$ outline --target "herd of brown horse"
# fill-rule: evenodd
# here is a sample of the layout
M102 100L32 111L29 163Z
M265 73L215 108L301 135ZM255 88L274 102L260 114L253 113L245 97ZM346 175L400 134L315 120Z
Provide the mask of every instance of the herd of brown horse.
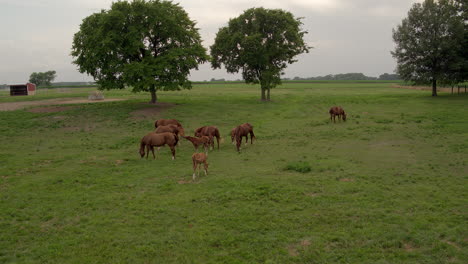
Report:
M205 175L208 173L208 164L207 159L208 151L210 148L214 151L214 139L216 138L218 151L219 149L219 142L221 138L219 130L216 126L204 126L196 129L194 133L194 137L190 136L185 136L185 132L183 127L180 122L175 119L160 119L155 121L155 131L149 133L142 138L140 142L140 148L139 152L142 158L146 155L146 158L148 158L150 150L155 160L154 147L160 147L167 145L171 150L173 161L175 158L175 148L182 137L191 142L197 151L202 144L206 153L195 153L192 155L193 169L194 170L193 178L194 180L197 166L200 174L200 168L203 163ZM250 141L253 145L253 139L256 138L253 130L253 126L249 123L244 123L233 128L230 134L233 145L236 140L236 148L239 153L240 151L243 137L248 144L248 137L250 134ZM330 122L332 119L335 123L335 117L338 116L338 120L346 121L346 114L342 107L338 106L334 106L329 110L330 118Z

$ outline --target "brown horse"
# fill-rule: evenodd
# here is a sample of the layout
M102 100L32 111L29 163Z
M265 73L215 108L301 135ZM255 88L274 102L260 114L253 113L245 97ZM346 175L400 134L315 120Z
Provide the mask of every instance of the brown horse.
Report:
M178 127L179 127L180 135L184 136L184 130L181 124L175 119L160 119L155 121L155 128L158 128L160 126L174 125Z
M184 134L184 130L182 127L173 124L162 126L160 126L156 127L155 133L157 133L170 132L178 135L179 136L183 136Z
M219 146L220 134L218 128L215 126L204 126L195 130L195 135L196 137L207 136L211 138L216 137L217 141L218 148L219 150ZM214 148L214 140L213 139L211 143L213 150Z
M145 155L145 146L146 148L146 159L148 159L150 149L155 160L154 147L158 147L166 145L170 147L172 154L172 159L175 160L175 147L179 139L177 135L173 133L168 132L160 133L158 134L154 132L150 132L141 139L139 152L142 159Z
M334 106L329 109L330 116L330 121L331 121L333 117L333 122L337 122L335 120L335 118L337 115L340 122L341 118L343 121L346 121L346 114L342 107L340 106Z
M204 145L203 146L206 153L208 149L211 144L213 139L207 136L198 137L184 136L183 137L191 142L197 151L200 145Z
M234 136L236 140L236 146L238 153L240 150L241 143L242 141L242 137L247 137L250 133L251 140L251 144L253 144L253 138L255 138L255 136L253 130L253 126L248 123L246 123L236 127L234 131Z
M205 176L207 175L208 171L208 167L207 156L204 154L206 153L195 153L192 155L193 169L194 171L193 176L193 180L195 180L196 174L195 175L197 167L199 168L198 175L199 177L200 172L201 164L204 164L204 168Z
M253 127L252 125L248 123L244 123L244 124L239 125L242 126L248 129L251 136L251 143L253 143L252 141ZM234 143L235 135L235 131L237 127L236 127L231 130L231 143L235 144ZM244 135L246 139L246 145L248 142L248 134Z

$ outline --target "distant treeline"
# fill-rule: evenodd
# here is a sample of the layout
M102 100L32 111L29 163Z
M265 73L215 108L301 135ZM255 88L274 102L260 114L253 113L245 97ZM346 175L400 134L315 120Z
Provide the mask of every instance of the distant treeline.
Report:
M362 73L346 73L344 74L334 74L336 75L330 74L325 76L311 77L304 78L298 77L294 77L293 79L285 78L283 79L286 80L336 80L340 81L353 80L399 80L401 79L399 75L397 74L393 74L385 73L381 75L378 77L373 77L367 76Z
M302 78L304 77L282 78L283 81L305 81L309 80L326 81L369 81L378 80L387 81L402 80L398 74L393 74L385 73L377 77L373 77L367 76L362 73L346 73L342 74L330 74L325 76L311 77ZM223 82L230 81L223 78L219 79L211 78L211 81L204 81L201 83L219 82ZM238 79L234 82L243 82L243 80ZM196 82L199 83L201 82Z

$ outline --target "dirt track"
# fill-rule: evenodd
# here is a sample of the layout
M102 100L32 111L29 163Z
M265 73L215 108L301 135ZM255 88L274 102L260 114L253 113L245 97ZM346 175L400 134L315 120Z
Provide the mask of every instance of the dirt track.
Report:
M61 98L57 99L52 99L36 101L11 102L4 103L0 103L0 111L11 111L15 110L22 109L33 106L52 105L74 104L91 103L109 102L114 101L120 101L125 99L113 99L95 100L91 100L79 98Z

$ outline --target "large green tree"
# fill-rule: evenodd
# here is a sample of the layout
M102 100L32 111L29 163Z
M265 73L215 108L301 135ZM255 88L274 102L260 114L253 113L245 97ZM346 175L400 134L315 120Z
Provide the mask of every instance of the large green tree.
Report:
M149 0L135 0L131 2L123 1L114 2L109 10L104 10L86 17L80 26L80 30L74 35L72 53L75 58L74 63L78 65L80 72L93 76L99 86L103 89L123 88L130 85L134 92L147 91L151 92L151 102L155 103L157 99L156 90L170 90L191 89L191 82L187 79L191 69L197 69L199 64L208 60L206 50L201 44L201 38L194 22L189 17L182 7L169 1Z
M34 72L30 75L29 82L32 83L36 84L38 86L47 86L51 85L51 83L56 77L56 71L55 71L51 70L53 71L41 72Z
M458 9L458 13L461 18L464 22L464 39L460 56L463 58L463 65L461 68L459 78L460 80L464 81L468 80L468 1L466 0L456 0L457 7Z
M236 73L242 70L242 75L246 83L259 83L261 87L261 100L270 100L270 89L281 83L280 78L288 64L295 62L294 58L301 53L308 52L310 47L308 47L304 40L304 36L307 32L301 29L302 23L299 18L295 18L290 12L278 9L252 8L247 10L238 17L230 20L228 26L220 28L216 36L215 43L211 46L212 68L220 68L223 63L228 73Z
M397 60L397 72L404 80L411 81L420 84L432 84L432 96L437 96L437 83L452 83L460 81L460 74L463 64L462 50L467 48L463 46L464 32L464 24L457 10L456 1L450 0L426 0L422 3L415 3L410 10L407 17L403 19L402 23L393 30L393 39L396 43L396 47L392 54Z

